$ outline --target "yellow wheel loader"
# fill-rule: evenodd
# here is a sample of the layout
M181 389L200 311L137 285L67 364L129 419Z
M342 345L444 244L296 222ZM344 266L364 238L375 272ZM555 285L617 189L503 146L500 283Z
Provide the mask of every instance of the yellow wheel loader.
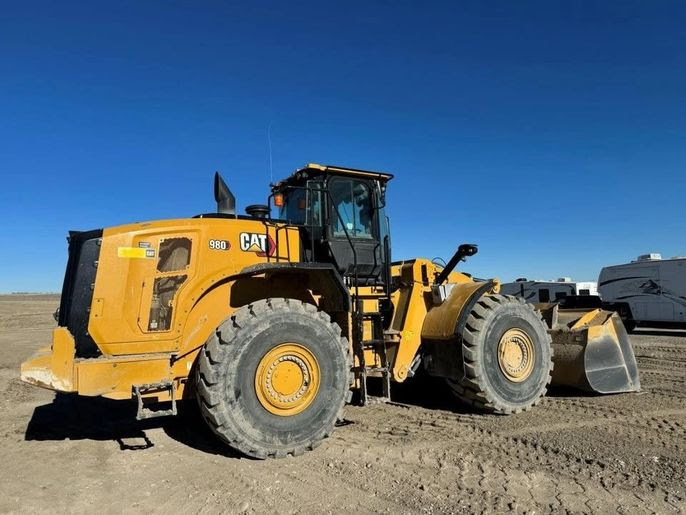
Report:
M421 258L392 263L385 193L391 174L310 164L273 186L266 205L247 206L247 215L236 215L234 197L219 174L214 175L217 212L183 219L146 222L70 234L68 263L52 343L20 367L23 381L62 392L137 401L139 418L176 414L177 399L195 398L209 427L229 446L249 456L259 458L297 455L316 446L331 433L353 391L360 404L368 403L367 378L380 377L382 398L390 399L391 382L403 382L421 367L431 375L444 378L458 399L483 411L501 414L522 412L539 402L551 381L603 394L639 390L637 364L618 315L601 310L565 311L554 305L534 307L510 296L500 295L498 280L476 280L455 270L456 264L477 252L476 245L463 244L444 266Z

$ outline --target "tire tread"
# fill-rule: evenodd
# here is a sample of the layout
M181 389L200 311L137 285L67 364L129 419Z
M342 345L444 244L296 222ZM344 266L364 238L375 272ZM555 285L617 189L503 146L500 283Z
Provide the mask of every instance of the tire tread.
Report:
M448 385L456 396L465 403L482 411L498 414L510 414L525 411L538 404L544 396L552 379L551 373L553 368L552 360L553 354L552 340L547 331L547 327L540 313L530 304L526 303L520 298L508 295L491 294L481 297L472 309L466 321L465 328L461 336L461 351L464 376L447 380ZM523 304L525 308L534 312L541 323L546 329L546 340L550 348L550 359L548 375L545 385L539 397L531 401L528 405L513 407L499 400L486 379L480 365L482 349L479 347L480 335L486 328L486 324L489 312L509 303Z
M252 303L237 309L210 337L199 354L195 377L197 401L202 415L212 431L233 448L251 457L262 459L269 457L283 458L289 455L296 456L316 447L333 431L337 421L343 418L343 412L347 395L342 396L342 400L336 410L336 415L328 426L320 428L309 441L299 443L285 449L275 449L259 446L253 441L246 440L228 423L227 406L223 399L219 372L227 356L228 346L240 344L241 332L257 319L263 318L274 312L303 314L327 326L328 331L338 336L340 344L346 355L348 373L347 377L348 385L353 382L352 359L347 339L341 335L341 329L327 314L321 311L314 305L297 300L282 298L266 298Z

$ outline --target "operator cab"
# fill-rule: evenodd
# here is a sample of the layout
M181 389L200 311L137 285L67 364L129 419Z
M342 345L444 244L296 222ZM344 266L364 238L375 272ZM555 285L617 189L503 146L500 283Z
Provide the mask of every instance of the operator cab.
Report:
M390 271L390 242L389 223L384 211L386 184L394 176L385 173L313 164L308 165L272 187L273 204L279 209L278 218L300 227L302 246L302 262L332 263L351 285L387 285Z

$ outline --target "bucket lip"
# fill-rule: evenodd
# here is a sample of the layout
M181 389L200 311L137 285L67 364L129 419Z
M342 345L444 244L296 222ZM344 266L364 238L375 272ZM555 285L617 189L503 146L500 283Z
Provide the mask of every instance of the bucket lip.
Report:
M587 343L584 352L584 372L592 391L603 394L608 394L634 392L640 390L640 378L636 359L626 331L620 318L615 312L610 312L609 320L603 324L606 328L605 334L600 338ZM602 353L610 348L610 354L606 357L607 361L605 366L598 366L598 360ZM605 383L610 377L617 379L616 383ZM617 374L617 369L622 369L624 374ZM602 373L603 382L597 380ZM603 350L601 346L607 346ZM606 326L612 324L611 328Z
M595 308L590 310L584 309L558 310L555 324L550 331L556 350L555 354L560 360L556 362L553 374L553 383L599 394L614 394L640 391L640 380L638 367L628 334L620 318L615 312ZM554 336L560 335L559 339Z

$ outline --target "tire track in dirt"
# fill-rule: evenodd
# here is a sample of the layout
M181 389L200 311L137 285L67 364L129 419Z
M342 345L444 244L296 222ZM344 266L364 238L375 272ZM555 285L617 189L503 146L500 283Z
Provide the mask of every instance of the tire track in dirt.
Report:
M427 440L434 442L430 447L414 445L411 449L402 450L402 445L388 446L387 455L392 454L394 462L416 466L422 461L432 461L437 463L439 454L433 450L435 445L441 447L441 440L449 440L470 458L461 457L453 451L445 451L442 458L465 467L472 460L482 468L469 469L470 474L464 475L468 489L481 492L486 484L489 490L498 494L497 502L488 504L495 509L506 507L509 503L517 501L517 497L508 494L505 484L527 484L526 473L540 473L541 468L554 471L563 478L549 477L559 508L572 498L583 497L585 503L592 503L599 499L616 500L616 507L625 506L639 511L643 506L631 503L637 501L631 489L638 489L651 508L666 511L675 510L683 500L678 493L668 491L649 481L615 469L598 459L583 459L556 447L540 443L528 437L513 437L499 434L487 429L464 425L458 421L459 429L447 432L438 425L423 425L421 430ZM409 433L413 432L413 424L420 421L406 416L403 427ZM346 449L354 446L348 437ZM537 503L530 508L544 508ZM548 503L546 509L555 508Z
M686 392L686 376L682 378L676 377L672 374L665 374L654 371L645 370L641 372L642 387L648 387L659 386L663 384L671 384L685 392Z
M645 359L651 359L671 361L677 364L686 362L686 353L684 349L679 347L655 346L641 346L639 347L634 347L634 354L638 360Z
M656 368L660 370L668 370L678 375L684 371L684 365L683 361L662 358L641 356L637 356L637 362L639 366L639 371L644 368L651 369Z
M659 386L651 389L651 393L657 396L664 397L679 402L679 401L683 403L684 400L686 400L686 394L680 389L676 389L668 387Z
M681 453L686 452L686 435L683 424L674 419L679 418L686 420L686 409L661 410L657 414L649 413L639 417L629 415L598 419L593 415L596 411L579 408L571 410L582 416L593 417L593 419L548 427L543 431L577 430L597 430L603 432L619 441L640 442L643 449L647 451L672 454L672 452ZM562 414L569 410L560 410ZM664 417L672 417L670 420ZM536 431L539 435L542 431Z

